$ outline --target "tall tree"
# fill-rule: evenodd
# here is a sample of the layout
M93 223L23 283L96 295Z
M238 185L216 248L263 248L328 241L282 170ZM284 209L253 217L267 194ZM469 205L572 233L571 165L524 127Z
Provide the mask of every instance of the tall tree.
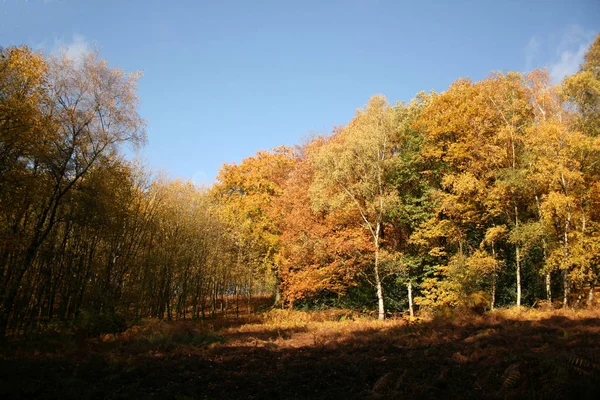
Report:
M29 154L21 159L27 170L36 182L38 198L34 202L26 201L22 214L28 217L19 219L20 225L17 230L27 236L23 238L23 248L3 257L5 275L0 290L2 301L0 309L0 333L5 332L22 279L34 262L42 245L53 231L61 217L62 206L68 202L73 191L94 166L117 151L119 145L127 142L138 144L145 140L144 124L137 112L136 84L139 74L125 74L121 70L110 67L93 52L77 60L70 59L64 54L51 57L39 81L44 93L39 109L46 122L33 126L34 137L44 148L43 152ZM29 66L29 63L19 63L20 66Z
M243 280L246 292L249 296L256 284L261 282L262 290L273 289L279 302L279 284L278 269L275 263L275 255L279 252L280 240L280 233L278 225L279 216L272 212L273 201L282 194L282 185L295 164L295 154L293 149L283 146L270 152L262 151L242 161L241 165L225 164L219 173L218 181L213 190L219 209L221 219L227 227L227 234L233 241L236 253L234 267L237 276Z
M454 235L456 241L447 243L455 246L453 252L458 257L452 265L467 269L470 264L466 262L471 252L476 257L486 230L498 226L508 224L514 229L520 225L524 216L528 193L524 182L523 147L523 136L531 120L531 110L520 74L511 73L506 75L496 74L481 82L473 83L468 80L460 80L452 84L449 90L436 97L423 112L419 122L426 136L423 155L436 165L440 177L440 189L435 195L439 202L436 218L450 222L458 236ZM521 245L517 243L515 247L516 293L517 306L521 304ZM433 223L430 227L441 226ZM478 262L470 265L482 265Z
M302 148L295 167L286 180L282 195L275 203L275 208L280 216L281 247L277 257L282 285L283 300L289 306L293 306L295 301L333 294L341 297L356 283L363 264L369 261L367 256L370 252L370 240L360 222L355 219L355 214L336 210L332 212L315 212L311 206L309 189L314 175L314 167L308 155L318 147L326 144L326 140L316 138Z
M394 187L386 181L386 175L394 154L393 140L397 127L396 115L383 96L373 96L363 110L359 110L351 122L311 156L315 167L314 181L311 187L311 199L315 210L345 208L352 209L370 234L373 248L373 277L377 295L379 319L383 320L385 316L382 277L380 270L380 249L386 215L398 204L398 194Z

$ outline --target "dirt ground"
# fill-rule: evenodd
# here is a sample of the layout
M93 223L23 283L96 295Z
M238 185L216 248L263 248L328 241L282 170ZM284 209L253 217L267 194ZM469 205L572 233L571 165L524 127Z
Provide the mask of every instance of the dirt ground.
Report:
M269 399L394 399L461 398L600 399L600 310L576 311L503 310L481 316L456 313L447 316L413 321L397 319L380 322L348 311L306 312L274 310L249 317L218 318L213 320L166 322L149 320L122 333L94 338L68 338L50 335L38 340L11 340L0 349L0 399L34 398L47 399Z

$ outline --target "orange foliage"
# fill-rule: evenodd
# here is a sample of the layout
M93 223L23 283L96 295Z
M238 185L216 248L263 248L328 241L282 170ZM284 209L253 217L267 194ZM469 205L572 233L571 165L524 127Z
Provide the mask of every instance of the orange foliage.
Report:
M280 275L285 303L292 305L296 300L317 294L322 291L341 293L352 284L358 271L365 262L365 255L372 251L370 240L365 230L356 223L357 219L352 210L315 214L311 207L308 189L312 180L313 168L307 159L303 158L298 163L296 168L290 175L283 188L283 193L277 205L283 216L281 223L282 237L282 248L279 255ZM311 145L318 145L317 141Z

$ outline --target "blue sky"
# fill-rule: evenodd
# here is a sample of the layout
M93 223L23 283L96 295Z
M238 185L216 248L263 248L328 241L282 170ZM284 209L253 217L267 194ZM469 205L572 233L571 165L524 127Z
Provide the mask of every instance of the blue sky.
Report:
M238 162L256 152L283 144L293 145L312 133L328 133L333 126L346 123L372 94L383 93L392 102L411 99L420 90L444 90L458 77L485 78L491 71L524 70L547 66L557 81L576 69L586 48L600 30L600 0L415 1L354 0L340 1L298 1L69 0L0 0L0 46L25 44L49 54L64 46L75 55L96 46L111 65L130 71L142 70L144 75L139 84L140 113L147 120L149 142L139 155L151 168L198 183L211 183L222 163Z

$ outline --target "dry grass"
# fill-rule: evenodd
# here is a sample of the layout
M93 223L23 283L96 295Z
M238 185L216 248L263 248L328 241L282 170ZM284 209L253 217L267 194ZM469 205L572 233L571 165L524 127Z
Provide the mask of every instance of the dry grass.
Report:
M362 315L351 310L333 310L309 312L275 309L263 314L259 321L224 330L223 334L229 338L228 342L229 346L243 346L251 342L255 347L266 346L284 348L298 348L304 346L314 346L333 345L361 332L372 332L383 331L392 327L402 326L408 323L403 319L396 319L384 321L379 321L368 316Z

